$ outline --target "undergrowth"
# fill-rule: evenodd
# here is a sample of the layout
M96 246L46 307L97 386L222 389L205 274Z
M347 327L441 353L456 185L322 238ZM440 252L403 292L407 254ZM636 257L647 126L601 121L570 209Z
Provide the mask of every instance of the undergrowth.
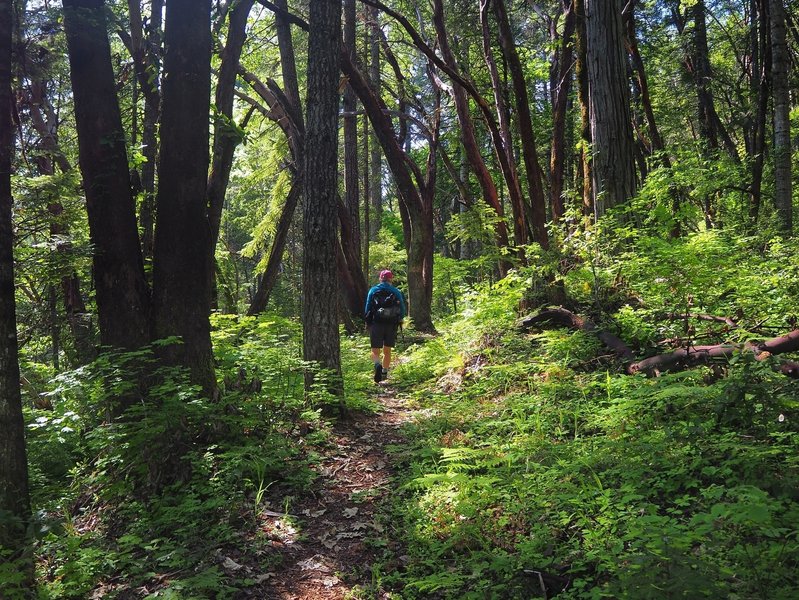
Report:
M213 334L218 378L223 381L220 399L209 402L180 370L154 370L153 348L120 355L104 355L91 365L59 376L40 390L43 408L32 408L34 398L27 398L28 446L36 532L34 549L39 598L231 598L260 582L259 574L242 575L241 564L259 564L265 572L276 565L279 554L270 551L271 539L261 529L260 511L265 509L290 514L293 501L308 490L316 475L312 468L322 447L328 443L329 424L321 417L326 404L338 406L338 399L326 397L323 387L310 396L303 393L303 371L310 366L301 362L300 328L297 322L269 315L260 319L216 316ZM370 409L363 392L367 378L349 377L345 388L349 408ZM24 597L15 591L22 581L13 564L0 569L4 600ZM118 397L136 398L120 420L106 419ZM348 361L366 360L367 352L345 352ZM345 339L345 349L361 342Z
M408 549L402 565L388 558L379 570L381 583L406 598L683 598L794 598L799 591L799 458L799 383L775 372L776 358L756 362L751 354L737 354L728 362L657 377L629 376L593 335L559 329L523 333L516 325L518 304L539 272L534 267L466 298L461 315L437 340L415 349L396 375L410 390L426 416L407 429L412 450L399 452L399 491L387 520ZM618 234L611 244L626 247L623 257L611 260L598 239L586 244L560 276L567 291L586 312L619 335L639 353L665 352L660 340L678 337L703 343L734 342L788 331L798 313L796 243L735 238L710 231L675 242ZM741 326L733 329L711 322L687 322L667 313L731 315Z

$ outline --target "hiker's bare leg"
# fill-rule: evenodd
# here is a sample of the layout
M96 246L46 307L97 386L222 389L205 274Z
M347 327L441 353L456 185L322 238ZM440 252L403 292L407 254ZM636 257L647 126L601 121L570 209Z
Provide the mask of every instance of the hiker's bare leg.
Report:
M380 348L371 348L371 354L372 362L375 363L379 363L381 362L380 355Z
M392 348L388 346L383 346L383 355L382 366L384 370L388 370L391 363Z

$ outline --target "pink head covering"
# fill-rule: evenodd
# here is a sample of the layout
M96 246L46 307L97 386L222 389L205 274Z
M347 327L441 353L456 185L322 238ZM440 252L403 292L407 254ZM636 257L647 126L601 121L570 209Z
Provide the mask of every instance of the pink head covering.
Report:
M382 270L379 275L379 279L382 281L389 281L393 279L393 273L389 270Z

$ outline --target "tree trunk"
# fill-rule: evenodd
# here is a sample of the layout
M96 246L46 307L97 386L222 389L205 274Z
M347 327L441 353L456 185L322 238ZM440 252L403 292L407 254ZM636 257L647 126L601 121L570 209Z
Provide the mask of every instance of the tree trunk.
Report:
M481 154L473 121L470 114L468 97L464 88L456 82L453 82L451 93L455 103L460 131L460 135L467 159L478 181L485 201L492 207L498 218L495 227L495 235L498 248L507 248L509 244L507 226L505 220L504 209L500 201L498 192L490 173ZM444 23L443 0L434 0L434 14L433 21L436 28L439 46L444 60L450 69L457 70L457 61L450 47ZM504 276L510 266L503 260L500 264L500 272ZM518 179L516 179L516 187L518 190Z
M568 100L571 92L573 60L573 50L576 21L575 9L572 0L567 0L564 16L564 28L559 40L559 51L557 55L556 81L553 91L553 121L552 146L550 160L550 185L551 189L550 200L553 221L557 223L564 217L563 193L565 174L566 152L566 127Z
M142 126L142 153L145 160L141 168L141 181L142 195L139 213L139 222L141 230L141 245L144 262L152 261L153 253L155 188L155 177L158 153L157 127L160 114L160 92L161 48L163 0L151 0L151 8L146 32L143 24L140 0L128 0L131 25L129 48L139 84L144 96L144 114ZM125 40L125 32L120 32L120 36Z
M697 106L700 137L707 142L713 148L724 148L734 161L739 162L737 150L729 135L723 126L715 108L715 104L710 86L713 77L710 65L706 23L706 9L704 0L697 0L689 10L693 18L694 26L688 68L693 76L697 91Z
M751 227L756 227L762 201L762 186L766 147L766 126L770 87L771 61L771 54L768 42L768 0L756 0L752 7L757 11L752 13L752 28L753 32L751 94L755 117L751 124L748 152L750 160L750 215ZM758 19L754 19L756 14L760 15Z
M282 97L275 90L271 91L251 74L243 71L244 79L252 85L270 107L271 115L282 128L288 139L295 166L293 182L277 225L265 271L259 279L257 289L247 313L249 315L255 315L265 310L279 273L288 236L298 202L303 193L301 177L298 173L303 162L304 127L296 68L295 55L289 21L286 17L287 9L287 0L275 0L279 10L275 13L276 28L281 59L281 68L285 92Z
M393 175L400 199L400 208L405 236L405 244L408 255L408 281L410 317L416 328L425 331L434 331L430 311L431 305L427 299L427 291L433 282L424 278L432 277L432 244L427 245L425 241L428 237L432 240L432 207L429 220L423 203L431 198L423 197L421 191L425 185L421 173L402 148L395 133L386 107L381 98L377 96L362 73L350 62L346 54L342 54L342 68L361 101L383 150L388 165ZM431 153L435 154L434 144L431 140ZM422 259L424 252L429 252L429 258Z
M633 137L631 127L629 91L620 0L585 0L587 51L592 149L593 201L595 218L599 218L610 208L624 203L634 195L636 190L636 169Z
M373 136L370 145L370 183L369 188L370 216L370 228L369 237L370 241L376 241L382 224L382 156L379 144ZM381 92L379 29L379 12L373 7L367 7L367 13L369 20L369 79L372 87L378 96Z
M549 247L549 243L546 228L546 202L542 182L543 176L538 157L527 89L527 85L511 28L504 0L493 0L493 8L499 25L501 46L510 71L516 104L523 158L530 197L530 209L529 224L533 239L545 249Z
M361 258L360 195L358 157L358 120L356 112L357 106L357 97L351 86L347 85L344 90L343 103L344 182L345 200L350 224L349 233L353 238L346 243L352 247L360 268ZM350 60L354 62L356 57L356 19L355 0L344 0L344 49L349 52Z
M577 89L581 115L580 144L581 161L580 166L582 178L582 192L583 214L587 215L593 213L593 187L592 162L590 149L592 144L588 73L587 60L587 52L585 0L574 0L577 23L575 38L575 48L577 56L575 67L575 73L578 85Z
M57 136L58 116L46 95L47 83L41 80L35 80L31 82L28 100L30 117L34 128L39 136L41 147L44 152L37 158L36 162L39 173L43 175L54 175L56 165L64 172L70 171L72 167L60 149ZM61 276L61 287L64 309L74 343L78 364L86 364L95 358L96 352L92 342L92 330L86 307L82 297L80 281L75 271ZM48 201L47 209L53 218L50 224L50 234L60 255L70 255L73 246L68 239L69 230L60 217L64 209L62 204L54 197Z
M629 54L632 67L640 90L642 107L645 114L650 144L650 153L659 155L662 166L667 169L672 169L672 163L668 155L665 151L665 146L659 131L652 106L647 77L643 61L638 48L634 18L635 5L633 4L628 15L625 15L627 49ZM673 238L680 237L683 225L678 216L683 199L680 191L672 187L669 191L672 198L672 212L675 216L675 221L670 233Z
M256 292L246 313L252 316L260 313L265 310L279 274L286 242L298 201L303 192L301 181L296 176L288 195L282 212L277 225L265 271L258 281Z
M782 0L770 0L770 12L772 55L772 80L774 104L774 150L775 172L775 202L781 226L787 235L792 235L792 184L791 161L792 156L790 122L790 99L788 82L789 58L786 36L785 10Z
M491 46L491 33L488 18L489 0L480 0L480 18L482 34L484 59L488 68L492 85L500 133L502 137L504 149L511 149L507 152L509 168L516 185L520 188L517 162L513 150L513 139L511 134L510 115L505 96L507 91L500 78ZM528 220L521 194L510 196L518 202L511 202L513 221L514 244L520 248L527 243ZM465 93L462 89L460 93L465 97Z
M222 53L215 98L216 110L214 128L213 155L207 186L208 218L211 229L211 260L213 260L215 246L218 239L222 213L235 151L242 139L241 132L236 129L233 119L234 92L240 58L246 37L246 25L254 0L241 0L232 10L229 16L230 20L226 43Z
M149 297L145 278L136 222L134 198L131 191L124 134L117 96L105 19L104 0L64 0L64 25L67 41L74 99L81 171L83 175L91 239L94 246L93 262L101 341L103 345L116 348L135 349L149 342Z
M11 117L11 76L13 9L11 0L0 0L0 516L0 548L11 549L11 561L19 558L27 543L27 526L30 519L30 508L25 433L22 410L16 324L13 243L11 172L14 128ZM23 586L32 582L33 565L30 564Z
M211 43L211 0L170 0L166 6L165 44L161 144L153 269L154 335L156 340L177 335L184 341L181 345L174 344L163 349L166 362L188 366L193 381L211 396L216 390L209 320L213 266L211 258L212 241L206 202L209 155L208 143L209 135Z
M310 3L308 60L307 73L308 80L305 145L315 151L305 153L303 164L305 189L303 227L304 251L303 264L303 359L317 364L329 372L332 379L326 379L327 389L341 398L340 411L344 409L341 379L340 346L338 323L338 288L336 275L337 225L338 82L341 39L341 0L320 0ZM305 380L306 391L310 392L315 380L314 372L308 371Z

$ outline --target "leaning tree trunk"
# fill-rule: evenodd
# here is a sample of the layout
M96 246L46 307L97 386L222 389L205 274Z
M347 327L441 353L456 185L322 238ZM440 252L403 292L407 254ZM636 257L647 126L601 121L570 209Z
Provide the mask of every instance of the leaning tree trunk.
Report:
M539 164L526 81L512 32L504 0L493 0L493 6L499 27L501 47L510 72L514 92L520 137L530 200L529 224L533 239L545 249L549 247L549 243L546 228L546 201L542 182L543 174Z
M104 0L64 0L64 27L67 40L79 146L80 167L83 175L91 240L94 246L93 263L101 341L103 345L116 348L135 349L149 342L149 300L137 230L134 200L130 185L124 131L121 119L106 27Z
M782 229L790 236L792 230L792 185L791 162L790 99L788 83L789 57L786 39L786 24L785 11L782 0L770 0L771 41L772 47L772 80L774 104L774 150L775 172L775 202Z
M121 30L120 36L129 47L140 88L144 97L144 114L142 126L142 154L145 160L141 168L141 181L142 195L139 214L139 222L141 229L141 244L143 257L146 262L152 260L153 254L155 187L155 178L158 150L157 126L160 114L160 81L161 60L160 51L162 31L162 16L164 0L152 0L146 32L141 12L141 0L128 0L130 19L130 35Z
M500 250L509 246L508 232L503 207L495 184L482 156L470 110L466 90L456 82L453 82L451 91L456 108L461 140L469 163L479 183L484 200L492 207L497 217L495 228L496 243ZM435 0L434 4L435 10L433 19L438 38L438 42L444 60L450 69L457 70L457 61L450 47L445 27L443 8L443 0ZM523 220L523 214L517 214L514 219L517 225L515 229L520 243L524 243L523 229L518 221ZM500 271L502 275L506 274L510 266L506 261L500 261ZM519 208L521 200L513 205ZM518 190L518 179L515 188ZM516 197L520 196L520 190Z
M610 208L622 204L631 198L636 190L636 174L635 151L631 125L629 91L620 0L585 0L587 68L588 73L592 148L593 200L595 218L599 218Z
M209 321L213 264L211 260L212 239L206 206L207 179L209 162L208 123L210 109L211 27L211 0L170 0L167 4L166 20L161 142L153 270L154 334L157 339L178 335L184 342L166 347L163 356L167 362L188 367L193 381L202 387L207 395L216 390Z
M403 228L406 233L405 242L408 255L408 281L410 316L416 328L423 331L434 331L426 291L433 282L424 278L432 276L432 268L428 269L418 263L422 252L429 252L429 263L432 267L432 245L428 247L424 241L428 236L432 240L433 223L431 215L429 220L425 218L426 209L423 205L427 197L423 197L420 190L424 185L422 174L400 146L385 104L372 88L366 78L351 62L346 54L342 53L342 68L360 99L368 116L385 155L387 163L393 175L400 198L400 207L403 220Z
M226 43L222 52L215 98L216 118L214 126L213 156L207 185L208 207L208 218L211 229L211 241L210 248L213 260L215 245L218 239L223 208L236 148L242 140L242 136L233 126L233 118L234 94L239 62L246 37L246 28L249 14L255 0L241 0L230 12L228 33Z
M19 558L26 543L26 533L30 515L27 462L21 398L16 323L13 248L11 169L14 128L11 117L11 68L13 12L11 0L0 0L0 516L0 547L11 550L11 557L4 556L5 560ZM30 573L24 579L29 580L33 570L31 565Z
M256 291L247 313L249 315L257 314L265 310L279 273L285 247L296 207L303 192L300 172L303 161L304 128L296 67L294 47L289 22L287 18L287 0L276 0L275 23L281 60L281 69L285 93L280 94L275 84L269 88L265 86L251 73L243 72L244 77L267 103L270 109L270 117L275 119L286 135L294 159L293 182L277 225L265 270L259 279Z
M576 22L575 9L572 0L567 0L564 16L564 28L559 40L559 50L557 56L556 80L553 92L553 122L552 145L550 157L550 202L553 221L557 223L564 217L563 193L565 176L566 150L566 132L568 100L571 93L574 45L574 38Z
M369 178L369 201L370 207L369 234L369 241L377 241L382 222L383 201L382 196L382 155L380 151L380 145L373 136L370 141ZM366 7L366 11L369 21L369 58L368 67L369 79L374 90L379 96L381 88L379 30L379 13L375 7Z
M762 186L764 171L766 147L766 125L770 91L771 57L770 47L768 43L768 0L753 0L751 53L752 57L752 73L750 84L754 115L749 132L747 150L750 161L750 226L755 228L762 203ZM753 18L757 12L760 18Z
M54 175L56 165L65 173L71 170L71 165L60 149L57 136L59 117L46 95L47 81L34 79L31 83L28 100L31 121L40 139L41 148L44 152L35 159L40 175ZM61 276L61 289L66 316L72 335L78 364L86 364L95 358L96 350L92 341L92 327L82 295L80 281L77 274L74 270ZM56 243L56 249L59 255L68 257L72 252L72 244L68 240L69 229L61 217L64 207L57 197L52 197L47 204L47 208L52 218L50 225L50 236ZM54 335L53 343L54 349L57 343ZM67 259L65 263L71 265L71 261Z
M305 146L314 150L305 153L303 165L305 195L304 200L303 233L305 251L303 255L303 360L317 363L332 374L332 379L327 379L327 388L341 398L340 410L344 410L341 380L340 345L338 323L338 287L336 275L337 229L338 224L337 211L338 94L341 24L341 0L318 0L310 4L308 60L307 75L308 79ZM310 370L305 377L306 390L310 391L317 378Z
M482 34L484 59L490 75L493 90L499 129L503 140L504 148L514 149L513 138L511 134L510 113L506 100L507 86L503 84L493 54L491 43L491 32L488 18L489 0L480 0L480 19ZM515 245L520 248L527 243L528 235L528 220L521 193L510 196L513 201L512 207L514 239ZM519 182L518 167L517 162L513 152L508 152L508 164L514 180ZM461 92L464 97L466 92Z
M723 126L716 110L710 84L713 78L709 56L706 21L706 8L704 0L697 0L689 10L693 17L694 25L691 43L690 66L697 92L697 106L700 135L713 148L723 147L734 160L738 161L737 150L728 133Z

